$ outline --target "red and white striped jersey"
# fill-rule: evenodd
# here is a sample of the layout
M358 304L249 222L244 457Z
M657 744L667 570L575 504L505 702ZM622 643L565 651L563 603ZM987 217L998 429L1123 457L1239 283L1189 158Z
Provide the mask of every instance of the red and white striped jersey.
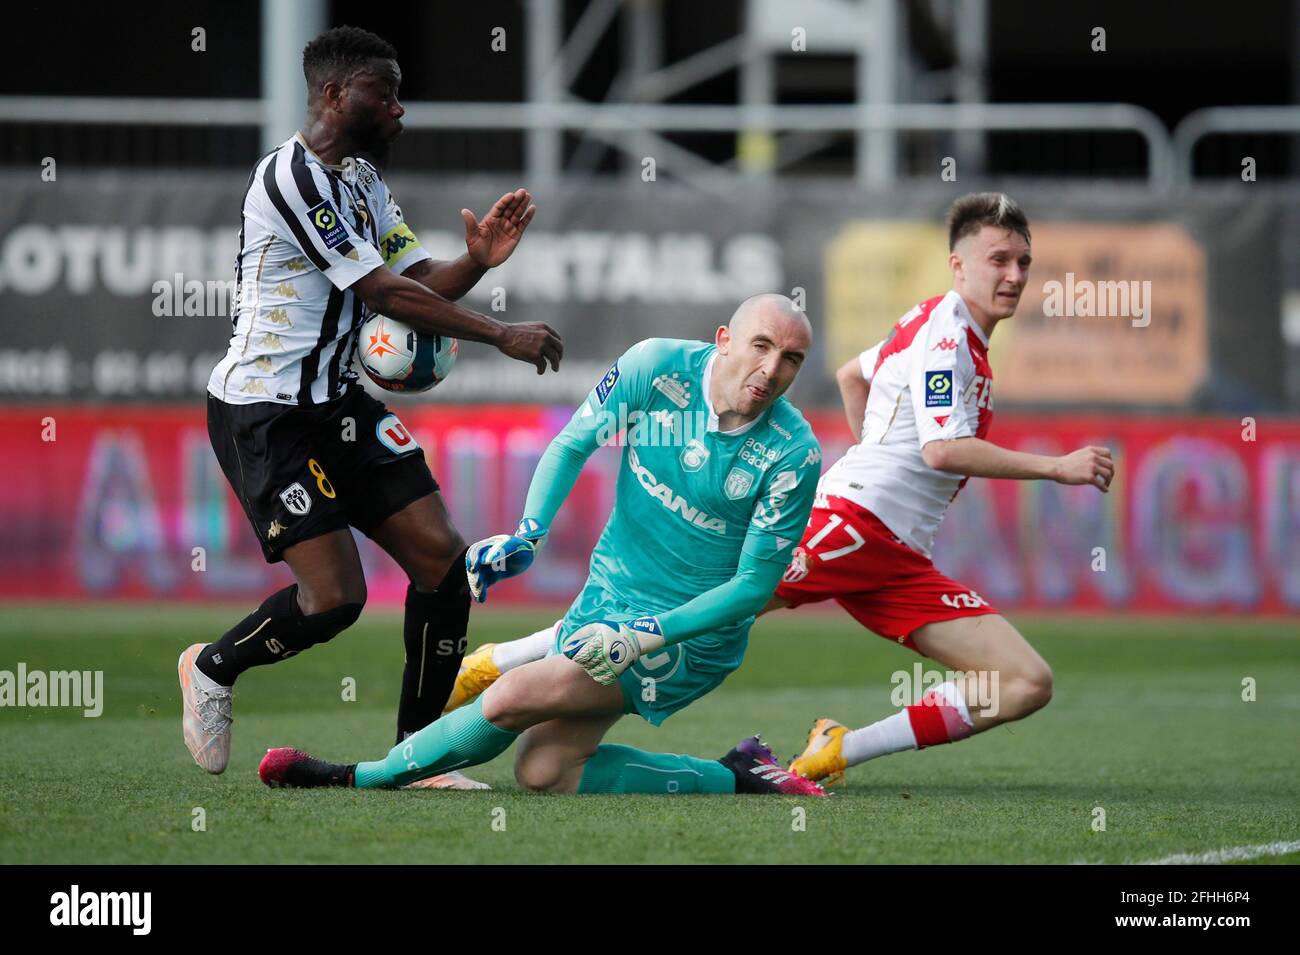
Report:
M921 449L930 441L987 435L992 419L992 374L987 357L988 340L956 291L921 302L898 321L887 339L860 355L863 377L871 383L860 441L828 470L819 484L819 494L839 496L855 502L877 516L897 537L915 550L929 557L944 512L967 478L927 467Z

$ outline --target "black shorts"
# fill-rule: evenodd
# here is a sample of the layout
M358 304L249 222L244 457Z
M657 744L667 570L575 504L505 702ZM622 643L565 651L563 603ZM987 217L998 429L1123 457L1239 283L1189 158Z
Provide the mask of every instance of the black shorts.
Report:
M355 385L347 394L322 405L303 407L268 402L234 405L208 395L208 432L216 456L257 534L268 562L279 562L286 547L352 525L368 535L387 518L414 501L438 489L418 444L399 419L378 401Z

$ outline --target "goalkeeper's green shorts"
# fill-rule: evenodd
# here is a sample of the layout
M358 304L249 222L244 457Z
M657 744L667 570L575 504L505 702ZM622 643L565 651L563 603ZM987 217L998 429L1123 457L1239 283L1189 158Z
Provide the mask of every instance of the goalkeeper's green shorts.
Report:
M618 678L623 695L625 713L636 713L652 725L660 725L670 716L720 685L742 662L753 617L723 630L701 635L641 657ZM627 622L646 615L645 611L632 608L608 590L589 581L562 620L551 653L558 653L566 637L586 624L600 620Z

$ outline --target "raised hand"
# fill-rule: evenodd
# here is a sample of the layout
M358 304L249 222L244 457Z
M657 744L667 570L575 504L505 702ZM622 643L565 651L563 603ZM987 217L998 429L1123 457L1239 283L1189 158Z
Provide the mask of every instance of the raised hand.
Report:
M490 269L501 264L511 255L536 212L536 206L531 204L531 195L526 189L520 188L501 197L482 220L477 220L469 209L462 209L461 214L466 226L466 244L469 255L477 264Z

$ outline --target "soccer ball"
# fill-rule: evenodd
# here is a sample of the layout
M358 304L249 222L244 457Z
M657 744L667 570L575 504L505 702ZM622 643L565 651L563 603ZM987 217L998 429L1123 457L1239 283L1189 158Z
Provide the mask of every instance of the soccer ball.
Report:
M405 324L389 317L375 314L362 325L357 346L359 361L371 379L383 389L395 392L424 392L445 379L456 362L459 348L459 340L447 336L418 333Z

